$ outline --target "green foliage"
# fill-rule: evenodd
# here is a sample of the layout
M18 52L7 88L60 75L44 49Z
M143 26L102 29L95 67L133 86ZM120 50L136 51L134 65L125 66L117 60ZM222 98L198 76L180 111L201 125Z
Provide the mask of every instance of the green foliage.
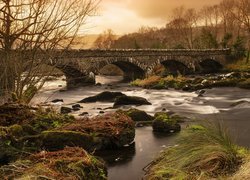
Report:
M153 120L156 121L160 121L165 123L169 125L175 125L177 122L177 120L168 116L165 112L164 114L159 115Z
M238 36L236 40L232 46L233 47L233 51L232 55L237 59L241 58L245 56L246 49L245 48L245 38L240 36Z
M41 108L36 111L35 118L29 123L35 130L40 132L46 130L55 129L53 128L58 128L67 123L73 122L75 119L74 117L70 115L57 113L57 112L52 109L49 109L45 110Z
M233 37L232 33L226 33L223 38L221 44L223 48L228 48L229 46L229 42L232 38Z
M200 37L202 45L202 48L207 48L209 49L218 48L218 43L215 36L212 33L212 32L205 29L202 29L201 35Z

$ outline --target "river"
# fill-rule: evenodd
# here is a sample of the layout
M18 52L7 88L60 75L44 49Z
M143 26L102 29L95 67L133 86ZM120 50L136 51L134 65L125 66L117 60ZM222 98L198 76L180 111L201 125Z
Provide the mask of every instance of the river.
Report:
M162 111L162 109L175 112L179 115L187 117L190 122L207 120L222 121L229 130L236 143L246 147L250 147L249 135L250 133L250 91L237 88L220 88L206 89L204 94L201 98L194 92L189 92L179 91L171 89L167 90L149 90L130 86L127 84L117 82L123 77L111 77L97 76L96 81L104 85L101 86L94 86L82 87L72 90L64 90L66 85L62 78L55 81L48 82L36 97L32 101L33 104L46 102L49 103L54 99L63 99L64 103L51 103L58 109L62 106L70 106L83 98L97 94L104 91L119 91L127 95L139 96L147 99L153 105L141 106L135 108L143 110L152 115L156 112ZM169 136L153 133L151 127L136 128L135 142L132 146L127 147L122 150L103 152L101 155L107 163L108 167L108 178L111 180L134 180L141 179L144 173L142 169L156 157L159 152L168 146L175 145L175 140L178 134L174 134ZM114 105L111 103L87 103L81 104L84 108L80 111L73 113L76 117L83 112L88 112L90 116L98 115L102 111L114 111L114 109L108 109ZM241 101L243 102L233 106L232 104ZM130 108L132 106L125 106L124 109ZM187 125L184 122L183 127Z

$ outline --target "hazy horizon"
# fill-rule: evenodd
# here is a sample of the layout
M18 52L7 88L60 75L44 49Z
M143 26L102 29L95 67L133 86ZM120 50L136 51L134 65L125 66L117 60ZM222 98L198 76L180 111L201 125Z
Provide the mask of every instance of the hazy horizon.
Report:
M130 0L102 0L99 5L98 14L94 17L89 18L86 26L81 30L80 34L98 34L102 33L105 29L112 29L116 34L120 35L137 31L141 26L162 27L166 24L171 13L173 9L179 6L183 6L189 8L194 8L199 9L207 5L211 5L221 2L218 0L210 0L209 2L197 0L177 0L173 1L167 0L157 0L157 4L155 0L138 0L134 1Z

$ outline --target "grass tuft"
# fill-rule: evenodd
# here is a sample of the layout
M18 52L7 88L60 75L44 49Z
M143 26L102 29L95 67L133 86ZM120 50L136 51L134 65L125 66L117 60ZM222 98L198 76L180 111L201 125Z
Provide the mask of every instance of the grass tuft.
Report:
M210 123L205 124L207 125L198 125L192 126L187 129L180 135L177 146L169 148L162 153L158 159L156 159L150 167L146 177L149 179L159 179L164 178L183 179L214 178L225 177L230 175L237 171L241 162L243 157L242 148L240 148L234 144L228 134L227 130L219 123L214 124Z

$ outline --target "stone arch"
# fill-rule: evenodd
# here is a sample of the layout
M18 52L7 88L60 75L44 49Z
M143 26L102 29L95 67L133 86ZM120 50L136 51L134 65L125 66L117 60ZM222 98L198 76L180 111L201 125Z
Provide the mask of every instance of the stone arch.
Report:
M100 73L98 74L109 76L123 76L124 74L124 72L117 66L111 63L110 63L106 65L99 69L101 70L97 71Z
M143 78L145 76L145 72L142 68L135 64L131 62L127 61L116 61L111 63L111 64L115 65L120 68L123 72L124 79L125 81L129 81L134 80L138 78Z
M164 66L168 73L175 75L182 74L182 75L189 74L191 71L189 67L188 69L188 66L183 63L179 61L174 59L169 59L171 60L166 60L161 62L162 65Z
M218 72L223 68L222 64L221 64L217 61L213 59L204 59L206 60L202 60L199 64L200 70L200 72L205 73L214 73Z
M73 88L87 85L91 84L95 84L95 79L93 74L91 78L91 74L86 74L84 73L76 67L73 66L73 65L67 64L69 65L56 65L55 67L62 71L64 74L66 78L67 88Z

